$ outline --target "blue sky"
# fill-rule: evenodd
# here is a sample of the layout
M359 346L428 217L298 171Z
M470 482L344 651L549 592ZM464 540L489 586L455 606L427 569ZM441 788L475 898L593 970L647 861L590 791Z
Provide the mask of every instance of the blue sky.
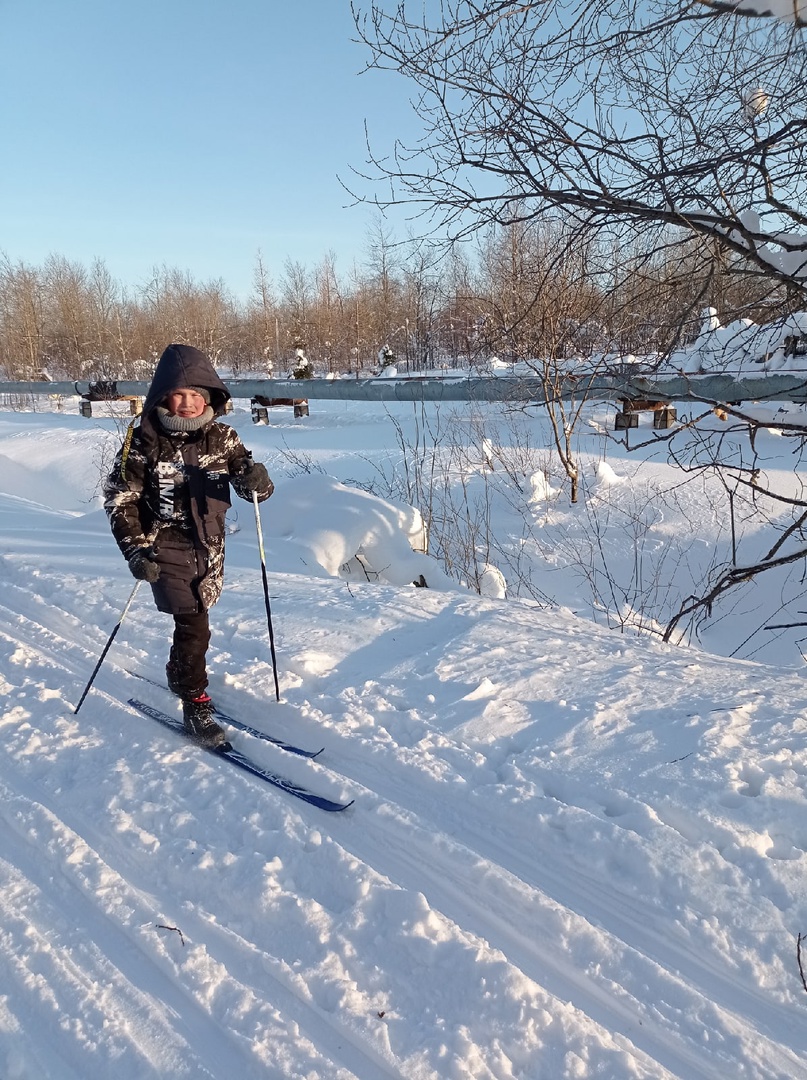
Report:
M365 162L364 123L383 149L395 134L412 135L414 124L403 79L376 72L359 75L367 54L357 43L348 0L57 0L0 0L0 116L3 152L0 173L0 249L12 259L40 266L51 252L87 265L101 257L115 278L132 287L147 281L154 266L179 267L201 281L220 277L240 297L250 292L258 250L276 278L288 257L312 267L330 250L337 255L337 269L347 274L354 259L362 259L374 212L355 206L338 181Z

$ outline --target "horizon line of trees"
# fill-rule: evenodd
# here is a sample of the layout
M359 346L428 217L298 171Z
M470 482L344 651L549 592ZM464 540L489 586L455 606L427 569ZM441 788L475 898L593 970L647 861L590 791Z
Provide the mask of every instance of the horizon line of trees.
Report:
M396 242L380 221L367 233L366 258L343 275L337 272L335 255L329 252L313 269L289 258L275 281L257 256L252 293L245 302L234 297L223 280L196 281L190 272L158 267L147 285L130 290L114 279L101 258L88 267L55 254L38 267L0 256L0 369L8 380L35 380L43 370L54 379L148 378L165 344L181 339L206 351L217 366L232 373L291 374L303 356L314 374L366 373L393 362L403 371L473 367L495 356L507 362L631 354L660 356L698 335L703 308L714 307L723 324L745 315L762 324L793 309L796 300L779 283L762 283L712 242L677 229L648 230L640 242L591 234L557 217L525 220L490 229L477 243L444 247Z

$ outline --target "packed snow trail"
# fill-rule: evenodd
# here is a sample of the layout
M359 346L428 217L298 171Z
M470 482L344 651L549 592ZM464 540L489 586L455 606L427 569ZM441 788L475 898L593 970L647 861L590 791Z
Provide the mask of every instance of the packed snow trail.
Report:
M0 533L0 887L0 1076L39 1080L226 1080L230 1077L336 1080L633 1080L807 1080L806 1002L794 955L797 933L807 926L807 696L801 675L612 634L569 612L451 592L351 583L277 569L270 576L283 701L275 703L260 582L247 536L228 537L233 570L213 619L211 690L224 709L274 736L325 751L313 762L241 733L235 743L266 766L356 802L345 814L330 816L239 774L131 711L125 698L147 693L126 667L161 678L170 626L145 600L134 606L78 717L72 710L132 586L99 513L58 513L18 498L2 504L9 526ZM154 687L154 703L167 709L171 699Z
M719 1077L724 1064L707 1067L701 1050L682 1055L654 1017L665 1006L642 1000L647 985L657 984L665 1001L676 1001L672 1016L683 1009L691 1016L707 1014L703 1027L717 1026L708 1014L725 1002L722 1024L741 1032L751 1024L761 1025L768 1005L760 995L748 994L732 980L721 986L720 974L704 965L696 952L686 958L687 942L681 937L672 949L666 944L663 928L641 922L648 917L636 904L629 912L627 899L569 860L560 871L556 867L563 854L556 849L541 851L537 860L535 845L524 852L503 834L490 841L490 814L483 795L473 808L463 792L441 780L434 796L436 814L405 766L387 778L386 795L396 803L379 803L368 787L358 795L361 805L376 812L340 830L339 842L365 860L373 847L372 865L404 890L425 890L432 908L512 958L519 957L519 968L564 1001L570 1001L611 1030L620 1032L677 1075ZM770 1040L760 1040L758 1029L749 1052L771 1076L789 1076L797 1061ZM567 956L571 949L580 956L609 956L600 973L570 980ZM540 922L551 924L539 943L524 941L524 928L531 926L539 909L543 912ZM632 812L624 796L616 796L604 810L605 816L620 817ZM341 767L339 775L356 780L361 770L359 762ZM604 943L599 940L606 925L617 927ZM682 983L678 969L685 958L688 981ZM571 908L553 904L558 895L565 896ZM497 862L505 848L509 871ZM621 997L612 988L620 978L623 984ZM641 951L626 942L641 937ZM318 764L328 773L330 754ZM596 916L600 929L593 932L590 918ZM474 901L483 880L487 891ZM451 838L462 832L464 845ZM587 897L597 898L595 906L585 902ZM552 899L546 895L548 878ZM767 1020L775 1027L773 1014Z
M306 701L277 707L278 719L291 726L287 713L298 714L297 732L327 734L328 747L315 771L352 780L362 811L361 821L327 822L329 841L315 812L307 827L354 866L365 880L385 882L383 905L374 904L375 921L400 928L385 940L385 956L393 958L393 970L406 970L420 954L448 942L454 976L449 988L453 994L461 982L467 1003L468 987L508 986L519 1004L520 1023L530 1029L529 1012L564 1015L569 1026L564 1037L574 1044L576 1032L585 1031L615 1076L622 1074L713 1078L725 1071L725 1053L681 1037L681 1023L726 1033L740 1046L748 1076L781 1077L799 1075L800 1059L763 1032L775 1019L776 1010L759 997L709 968L682 935L672 944L641 908L634 896L630 915L624 913L629 897L588 873L566 852L568 840L558 828L565 813L581 811L559 797L534 793L515 809L496 799L509 761L501 756L493 774L490 760L476 764L470 747L447 744L445 758L430 760L425 772L417 765L416 747L394 744L387 729L370 740L361 730L370 720L357 705L364 694L371 693L387 724L400 711L405 730L417 725L397 682L385 693L376 678L353 690L342 686L331 702L331 719L326 721L320 701L314 709ZM148 869L154 866L153 855L168 843L164 828L155 827L155 810L164 803L164 819L193 816L197 827L214 806L220 859L238 858L227 850L226 810L220 806L222 789L234 787L232 778L212 777L196 751L161 744L140 724L132 737L132 719L108 692L125 678L113 662L102 674L83 720L49 711L50 723L36 732L36 747L25 751L29 769L43 753L58 761L73 740L73 781L91 785L93 750L102 756L110 720L117 713L126 732L123 749L137 754L134 775L149 776L144 753L173 766L167 788L180 794L154 805L153 780L142 788L143 806L127 808L123 833L154 854L143 863L112 843L97 820L73 805L70 813L57 816L58 791L44 807L39 789L27 801L25 792L7 790L6 815L14 808L17 836L33 836L50 851L69 852L71 896L56 930L98 923L104 930L93 934L94 948L77 965L80 976L58 965L49 976L69 1000L77 994L77 978L91 985L105 985L111 1002L105 1013L107 1026L133 992L129 983L152 986L149 1000L169 1003L173 996L153 971L155 957L140 946L136 967L147 973L136 979L119 957L119 936L130 942L134 926L156 932L157 916L148 917L150 904L159 908L162 925L182 924L186 940L205 940L205 952L224 969L216 974L235 993L258 999L267 992L261 981L270 970L278 998L294 997L298 1039L317 1047L324 1014L334 1024L334 1008L323 1005L312 988L316 981L291 977L288 963L255 945L208 903L185 904L181 918L169 918L165 901L185 878L171 873L156 896L150 890ZM26 615L3 603L4 614L15 632L2 634L28 671L39 666L38 675L64 675L69 657L76 668L92 656L60 635L58 627L76 633L69 612L43 605L33 593L24 604L18 584L11 589ZM496 603L429 597L434 638L424 638L424 602L417 595L401 614L395 666L420 665L424 654L440 640L453 641L458 656L460 639L496 612ZM364 1034L352 1037L349 1057L331 1063L359 1075L407 1075L406 1056L391 1037L378 1046ZM192 1056L182 1049L184 1075L194 1075L193 1057L214 1076L221 1075L219 1062L236 1060L245 1077L254 1065L248 1052L243 1063L226 1040L226 1054L199 1052L211 1039L194 1042L194 1025L204 1025L204 1005L192 992L187 1007L173 1006L185 1018L178 1033L196 1047ZM218 791L218 796L182 813L182 768ZM610 804L591 823L600 827L610 819L612 832L620 831L619 818L642 811L622 794L612 792ZM498 1043L493 1029L474 1039L473 1068L481 1075L497 1076L495 1064L480 1046ZM270 718L274 710L234 685L227 693L240 697L253 724L258 712ZM415 617L420 647L406 650L405 616ZM550 829L525 829L518 822L523 814L532 814L532 826L551 820ZM152 1010L138 1000L147 1033L157 1022ZM19 871L35 858L22 850L11 863ZM433 1048L417 1063L437 1072ZM174 933L162 930L162 948L177 948ZM160 1070L172 1076L172 1056L160 1056ZM131 913L122 928L109 913L124 910ZM44 703L58 701L55 690L45 681ZM127 776L129 761L116 758L117 776ZM379 1007L386 1029L391 1027L391 1009ZM83 1010L82 1025L93 1028L92 1011ZM145 1055L146 1034L138 1037L137 1055ZM563 639L567 657L574 635L571 631ZM288 999L276 1015L289 1018ZM540 637L527 611L522 618ZM133 646L122 641L121 660ZM42 890L39 879L32 879L28 888ZM500 616L513 628L512 611ZM591 1046L582 1060L591 1068ZM654 987L653 1000L647 1001L647 986ZM308 1019L300 1001L315 1012ZM337 675L316 678L320 686ZM77 949L72 939L66 944L69 954ZM513 1046L506 1056L512 1062L517 1055ZM288 758L273 747L264 752ZM109 1053L121 1052L113 1039ZM327 896L316 901L328 910ZM334 1040L343 1028L336 1020ZM350 723L360 732L351 739ZM686 960L685 978L677 971ZM282 815L297 816L287 806ZM255 956L262 959L255 976ZM223 1045L217 1029L214 1044ZM64 1060L72 1067L67 1046ZM101 909L93 911L93 896ZM433 730L430 742L440 741Z

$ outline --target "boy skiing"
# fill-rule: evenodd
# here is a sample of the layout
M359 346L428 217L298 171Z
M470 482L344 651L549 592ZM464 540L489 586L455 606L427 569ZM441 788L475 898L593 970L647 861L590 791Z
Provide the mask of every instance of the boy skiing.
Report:
M210 637L208 611L221 595L224 567L225 515L230 503L229 484L242 499L263 501L271 495L274 487L263 464L254 462L232 427L216 421L231 396L205 354L190 345L170 344L159 359L140 419L119 451L104 488L104 504L114 537L134 577L150 583L158 610L174 616L174 633L166 671L169 687L182 698L185 728L191 736L208 747L223 744L226 733L213 719L213 704L207 693L206 655Z

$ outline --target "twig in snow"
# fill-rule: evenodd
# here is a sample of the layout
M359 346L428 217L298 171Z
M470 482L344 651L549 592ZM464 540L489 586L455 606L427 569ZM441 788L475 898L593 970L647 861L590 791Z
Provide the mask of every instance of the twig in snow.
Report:
M807 991L807 978L806 980L802 961L801 948L801 944L803 936L800 932L797 937L797 959L800 976L805 991Z
M185 942L184 937L181 931L178 927L169 926L162 924L156 924L157 928L167 930L174 932L178 934L183 947L185 946Z

